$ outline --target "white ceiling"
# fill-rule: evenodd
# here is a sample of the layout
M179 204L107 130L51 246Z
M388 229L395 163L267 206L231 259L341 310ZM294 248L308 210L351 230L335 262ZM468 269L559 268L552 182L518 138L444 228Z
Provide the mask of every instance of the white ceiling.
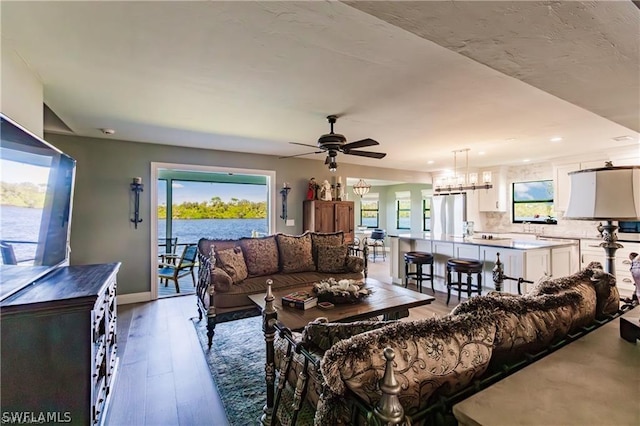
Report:
M292 2L267 1L263 2L104 2L1 2L2 48L14 49L43 81L45 102L77 135L108 138L98 129L115 128L117 139L285 156L314 151L287 142L315 143L320 134L328 133L327 114L340 114L335 130L350 141L370 137L381 143L367 150L388 152L382 161L340 154L338 162L413 170L432 171L453 166L453 150L468 148L471 167L547 160L567 155L638 146L640 126L640 11L631 1L604 2L451 2L344 2L326 1ZM611 138L627 135L633 140L616 141ZM552 136L562 136L563 142L549 142ZM324 155L307 156L324 162Z

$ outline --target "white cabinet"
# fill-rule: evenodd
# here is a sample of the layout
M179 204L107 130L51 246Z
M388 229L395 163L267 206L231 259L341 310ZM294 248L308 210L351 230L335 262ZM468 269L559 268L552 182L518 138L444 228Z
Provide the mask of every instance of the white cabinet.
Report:
M479 260L479 246L474 245L462 244L456 244L454 248L455 258L461 258Z
M571 275L579 270L578 259L578 246L569 246L565 247L551 248L551 276L555 278Z
M539 250L528 250L525 252L524 267L525 265L523 277L527 280L533 281L533 284L522 283L521 288L522 294L526 294L530 288L542 278L551 274L551 249L541 249Z
M500 260L503 266L504 274L509 277L517 278L523 276L523 269L524 251L498 247L484 246L480 246L480 259L484 262L483 273L483 288L490 290L495 289L495 284L493 280L493 269L498 257L498 252L500 255ZM505 280L502 284L502 292L517 294L517 281Z
M521 289L522 294L526 293L542 278L551 274L553 262L552 257L555 251L555 269L557 273L557 277L570 275L572 266L572 257L576 256L577 247L542 248L538 249L520 250L486 246L480 246L480 259L484 262L483 277L483 288L488 289L494 289L495 285L493 281L493 269L499 252L505 275L516 280L506 280L502 283L503 287L502 291L506 293L518 294L517 279L522 277L535 283L531 284L521 283Z
M506 178L505 171L501 168L491 170L492 176L492 188L488 189L477 189L478 199L478 210L481 212L507 212L507 197Z
M446 263L448 259L454 257L454 245L452 242L432 241L432 253L434 257L434 272L435 276L441 278L442 280L446 280Z
M580 239L580 265L581 269L585 268L592 262L600 262L604 268L606 265L606 257L604 249L599 245L603 240L587 239Z
M629 297L635 289L634 283L630 271L630 265L629 254L632 252L640 253L640 243L632 242L620 242L623 247L617 250L615 254L615 271L617 287L622 297ZM582 239L580 242L580 264L581 268L585 268L592 261L600 262L605 269L606 267L606 253L603 247L600 246L603 240L589 239Z
M565 212L568 205L570 193L570 178L568 174L570 172L580 170L580 163L572 163L554 167L554 208L556 212Z

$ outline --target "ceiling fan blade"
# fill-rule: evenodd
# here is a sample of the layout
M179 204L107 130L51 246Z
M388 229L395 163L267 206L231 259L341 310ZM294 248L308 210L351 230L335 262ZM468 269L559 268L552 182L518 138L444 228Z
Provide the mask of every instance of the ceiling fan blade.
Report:
M381 159L385 157L386 153L373 152L367 151L352 150L344 152L344 154L353 155L372 158Z
M342 146L342 149L345 151L356 148L359 148L372 146L379 145L379 143L373 139L367 138L365 139L364 139L348 143Z
M283 156L277 158L280 159L292 158L307 155L313 154L317 154L322 152L324 151L313 151L315 152L310 152L299 154L292 155L288 156Z
M288 143L298 145L305 146L313 148L318 148L318 146L317 145L313 145L301 143L294 142L290 142Z

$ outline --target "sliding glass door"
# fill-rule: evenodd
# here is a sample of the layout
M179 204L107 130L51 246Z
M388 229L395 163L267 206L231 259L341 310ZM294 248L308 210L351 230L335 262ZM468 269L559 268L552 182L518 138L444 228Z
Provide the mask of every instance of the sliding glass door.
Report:
M181 294L189 294L195 292L189 274L183 278L179 278L180 283L177 287L172 280L166 280L164 268L179 267L180 260L187 247L197 244L199 238L222 239L236 239L270 234L272 220L270 212L271 200L271 176L267 174L239 173L231 171L184 170L180 168L168 168L158 167L157 171L156 200L157 255L159 262L158 296L162 297L177 294L178 286Z

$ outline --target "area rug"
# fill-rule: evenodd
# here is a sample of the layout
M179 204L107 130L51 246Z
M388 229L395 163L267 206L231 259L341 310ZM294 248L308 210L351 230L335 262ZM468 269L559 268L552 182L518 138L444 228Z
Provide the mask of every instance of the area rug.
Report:
M216 324L212 347L208 348L206 332L206 320L193 321L210 370L219 392L224 406L229 424L235 426L257 425L262 414L262 408L266 402L265 365L265 344L261 316L254 316L247 318Z

